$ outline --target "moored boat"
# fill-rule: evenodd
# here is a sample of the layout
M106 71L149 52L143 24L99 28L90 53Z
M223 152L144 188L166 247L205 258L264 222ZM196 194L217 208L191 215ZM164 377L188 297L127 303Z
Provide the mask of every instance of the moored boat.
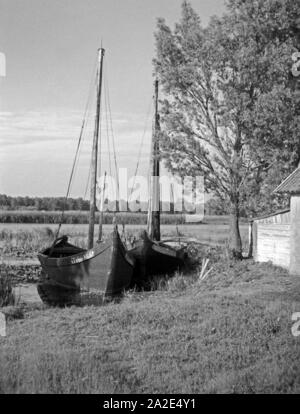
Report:
M151 239L146 231L142 231L140 238L132 250L130 250L130 254L135 258L136 262L133 277L133 283L141 287L147 287L147 283L153 275L169 275L183 268L184 264L185 264L186 254L185 250L181 248L176 249L163 242L158 242Z
M41 264L42 270L38 284L38 291L41 298L46 304L63 306L81 303L82 293L91 290L95 290L104 298L111 297L121 294L124 289L128 288L131 282L135 260L130 254L121 240L116 224L111 235L106 240L102 241L102 213L100 213L99 234L98 242L94 245L94 233L96 206L96 194L99 128L102 81L102 71L104 48L98 50L99 54L97 76L97 100L95 129L93 143L91 171L91 185L90 208L88 239L88 249L83 249L68 242L67 236L57 237L53 244L38 254L38 258ZM72 173L68 189L69 190L72 177ZM102 199L104 199L104 187L103 189ZM76 157L75 158L72 172L75 165ZM57 236L60 229L59 225Z
M159 151L159 144L160 126L158 110L158 80L155 80L155 85L154 104L155 110L152 137L151 170L150 184L151 186L148 207L147 231L142 231L139 239L135 244L135 246L130 250L130 254L136 259L136 263L133 280L135 284L140 285L144 287L153 275L171 274L180 269L185 265L186 253L184 248L175 248L160 240L161 236L160 229L160 200L159 177L160 172L159 160L160 156Z
M81 293L92 290L101 293L105 297L111 297L121 294L124 289L128 288L131 282L133 272L134 260L127 251L120 238L117 228L115 228L113 232L105 242L98 243L91 249L82 249L69 243L66 236L61 237L52 247L46 249L38 254L39 259L43 270L43 274L38 284L38 291L43 301L51 305L69 305L81 303Z

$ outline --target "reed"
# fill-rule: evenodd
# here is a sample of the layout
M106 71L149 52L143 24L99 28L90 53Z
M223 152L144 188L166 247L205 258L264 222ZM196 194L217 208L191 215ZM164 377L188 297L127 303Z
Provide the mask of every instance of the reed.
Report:
M13 291L13 288L11 279L7 271L6 266L2 265L1 264L0 273L0 307L10 306L11 305L15 305L16 301L16 298Z
M60 211L26 211L18 210L14 211L6 210L2 210L0 213L0 223L20 223L43 224L58 224L62 220L63 224L87 224L89 219L89 213L86 211L66 211L63 217L63 219ZM146 224L147 220L147 214L142 212L133 213L131 212L121 212L116 214L119 223L134 224ZM166 213L161 215L161 224L182 224L185 222L185 218L183 214L168 214ZM106 212L103 218L103 224L112 224L116 213ZM98 212L96 215L96 220L98 220Z

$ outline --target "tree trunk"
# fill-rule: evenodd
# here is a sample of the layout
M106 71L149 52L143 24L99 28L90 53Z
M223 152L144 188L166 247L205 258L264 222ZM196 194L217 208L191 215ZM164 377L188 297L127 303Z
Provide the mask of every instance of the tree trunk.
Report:
M239 204L237 199L235 199L232 203L230 211L230 233L229 246L232 259L236 259L241 260L242 258L242 244L239 227Z
M250 221L249 226L249 232L248 237L249 243L248 254L248 258L253 258L253 221Z
M241 130L238 123L236 134L236 139L233 148L233 155L231 172L232 184L230 198L231 205L230 208L230 241L229 243L231 256L233 259L242 260L242 244L239 227L239 210L240 204L239 199L240 193L241 175L240 173L242 165L242 147Z

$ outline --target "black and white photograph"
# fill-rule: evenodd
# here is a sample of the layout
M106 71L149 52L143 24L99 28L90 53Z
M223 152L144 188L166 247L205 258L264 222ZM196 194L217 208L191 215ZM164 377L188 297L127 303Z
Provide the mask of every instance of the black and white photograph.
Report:
M205 394L300 394L300 2L296 0L0 0L0 394L27 394L94 395L95 408L134 411L145 408L202 409L201 400Z

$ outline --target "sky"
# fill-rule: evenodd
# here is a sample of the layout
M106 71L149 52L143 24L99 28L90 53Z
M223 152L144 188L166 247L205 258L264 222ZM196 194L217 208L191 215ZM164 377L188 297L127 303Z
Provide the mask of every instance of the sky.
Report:
M171 28L180 17L182 0L0 0L0 67L0 126L0 194L28 196L61 196L65 195L96 61L97 50L101 45L105 48L102 109L102 172L109 169L109 161L106 131L109 130L111 149L114 135L118 167L127 168L129 176L133 175L141 148L140 174L147 174L151 135L151 102L153 93L152 60L154 56L154 34L157 17L164 17ZM88 177L94 114L94 101L91 101L89 121L85 133L71 193L72 197L85 196ZM198 13L204 26L208 23L210 16L224 12L224 0L190 0L191 5ZM3 68L4 56L6 61L5 74Z

